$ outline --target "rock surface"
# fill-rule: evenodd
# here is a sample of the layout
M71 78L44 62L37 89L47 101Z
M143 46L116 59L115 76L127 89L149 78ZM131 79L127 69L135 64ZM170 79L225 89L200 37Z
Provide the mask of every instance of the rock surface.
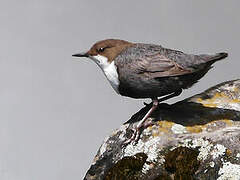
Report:
M151 117L155 124L143 130L140 138L137 143L124 146L123 142L131 136L131 130L150 108L151 104L147 105L133 116L128 122L123 125L104 141L85 177L86 180L99 179L104 179L108 180L113 179L120 180L124 179L165 180L178 179L225 180L231 179L236 180L240 179L240 80L233 80L218 85L209 89L202 93L171 105L165 104L161 104Z

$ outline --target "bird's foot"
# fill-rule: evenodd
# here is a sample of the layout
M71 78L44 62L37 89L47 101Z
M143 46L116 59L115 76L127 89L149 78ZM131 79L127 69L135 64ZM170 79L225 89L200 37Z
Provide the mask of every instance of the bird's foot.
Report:
M140 138L140 134L141 136L142 131L150 126L154 125L154 123L150 118L147 120L142 124L141 125L131 129L133 132L130 138L128 139L123 143L125 146L131 143L132 143L136 144Z

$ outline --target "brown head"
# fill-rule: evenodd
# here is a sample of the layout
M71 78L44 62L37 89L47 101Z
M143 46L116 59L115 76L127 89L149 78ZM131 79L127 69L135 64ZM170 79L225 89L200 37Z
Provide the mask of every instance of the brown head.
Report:
M82 53L75 54L72 56L79 57L88 57L92 59L92 57L100 55L106 57L108 62L111 63L115 58L117 56L126 48L131 46L134 44L127 41L116 39L105 39L107 40L103 40L96 43L91 47L89 51Z

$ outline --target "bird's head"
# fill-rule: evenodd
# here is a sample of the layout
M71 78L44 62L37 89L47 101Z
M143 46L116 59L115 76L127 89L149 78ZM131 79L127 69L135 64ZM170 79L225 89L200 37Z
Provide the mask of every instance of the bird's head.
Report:
M129 47L134 43L131 43L127 41L116 39L108 39L97 42L86 52L80 53L78 53L71 56L80 57L87 57L93 60L101 67L104 68L104 67L109 65L122 51L128 47Z

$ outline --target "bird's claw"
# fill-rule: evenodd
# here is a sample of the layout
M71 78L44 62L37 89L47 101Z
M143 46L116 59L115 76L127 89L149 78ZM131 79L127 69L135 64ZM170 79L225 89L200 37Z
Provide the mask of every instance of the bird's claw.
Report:
M133 132L130 138L128 139L123 143L124 145L125 146L133 142L135 144L136 144L140 137L140 129L138 128L135 128L131 129Z
M147 120L149 121L145 121L141 126L134 128L131 129L133 132L130 138L126 140L123 144L125 146L133 142L134 144L138 144L137 143L140 138L141 132L148 127L154 124L152 120Z

